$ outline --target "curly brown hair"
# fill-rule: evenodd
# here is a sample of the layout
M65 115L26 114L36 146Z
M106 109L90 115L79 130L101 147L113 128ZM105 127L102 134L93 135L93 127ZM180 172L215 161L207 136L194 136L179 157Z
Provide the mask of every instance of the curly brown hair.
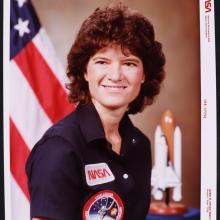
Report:
M142 60L144 68L145 80L141 87L139 95L129 105L128 113L133 114L139 112L147 105L151 105L155 96L159 93L161 83L164 78L164 71L165 57L163 53L161 44L155 40L155 35L153 27L147 18L138 12L130 9L126 6L120 3L120 4L108 6L103 8L97 8L83 23L79 31L67 57L68 64L67 69L67 75L70 81L66 88L70 90L69 96L69 100L73 102L87 103L91 101L90 94L87 81L84 78L84 74L89 60L96 52L110 44L119 44L124 52L126 48L134 55L138 57Z

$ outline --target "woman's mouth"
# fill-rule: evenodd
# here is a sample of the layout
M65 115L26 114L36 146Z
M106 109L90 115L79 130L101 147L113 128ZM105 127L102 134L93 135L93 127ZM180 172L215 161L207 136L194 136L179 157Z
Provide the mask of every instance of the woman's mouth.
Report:
M127 86L119 85L101 85L105 88L114 89L125 89L126 87Z

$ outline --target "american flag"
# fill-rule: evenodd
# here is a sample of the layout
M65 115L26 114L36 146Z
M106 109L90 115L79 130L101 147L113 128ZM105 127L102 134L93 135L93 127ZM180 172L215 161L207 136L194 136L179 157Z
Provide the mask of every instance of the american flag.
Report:
M64 70L56 56L50 41L45 31L41 26L30 0L11 0L10 25L10 103L10 158L11 180L11 214L12 220L26 220L30 219L29 212L29 195L27 185L27 178L25 174L25 163L30 151L36 142L42 135L48 127L74 109L74 106L68 103L64 84L65 78Z

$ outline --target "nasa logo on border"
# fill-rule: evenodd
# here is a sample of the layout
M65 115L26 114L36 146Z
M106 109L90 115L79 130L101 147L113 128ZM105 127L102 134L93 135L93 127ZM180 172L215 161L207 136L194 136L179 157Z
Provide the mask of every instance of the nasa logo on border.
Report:
M90 198L86 203L83 208L83 220L123 220L124 208L121 198L114 192L110 190L102 190L97 193Z

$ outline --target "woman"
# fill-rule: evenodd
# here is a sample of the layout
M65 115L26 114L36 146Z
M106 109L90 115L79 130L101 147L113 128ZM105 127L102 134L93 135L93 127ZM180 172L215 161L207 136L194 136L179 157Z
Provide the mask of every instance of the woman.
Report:
M151 154L149 139L131 123L128 114L134 114L141 111L147 105L152 104L154 96L159 93L161 83L164 77L164 72L163 68L165 61L161 48L161 44L155 40L153 27L143 15L119 4L102 8L97 8L92 15L85 20L68 55L68 63L67 74L70 80L68 86L70 100L78 104L75 111L51 127L33 149L27 163L28 184L30 193L31 213L32 219L74 220L81 219L107 219L144 220L148 211L150 199Z

